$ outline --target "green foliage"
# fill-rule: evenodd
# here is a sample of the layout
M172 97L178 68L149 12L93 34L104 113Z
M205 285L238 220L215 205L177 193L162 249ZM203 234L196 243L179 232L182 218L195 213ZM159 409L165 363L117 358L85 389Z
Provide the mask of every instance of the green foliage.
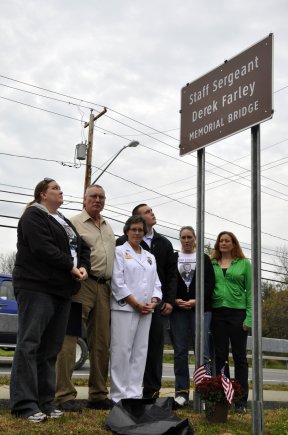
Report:
M280 276L281 281L284 283L282 287L287 289L288 283L288 247L284 245L284 246L277 248L277 259L278 265L277 264L278 275L277 273L279 279Z
M283 290L281 291L273 292L264 300L263 305L263 319L262 323L263 329L263 336L266 337L282 339L288 339L288 330L287 326L288 312L288 290Z
M271 296L276 293L277 289L270 281L263 281L262 279L261 284L261 289L262 297L263 301L264 301Z

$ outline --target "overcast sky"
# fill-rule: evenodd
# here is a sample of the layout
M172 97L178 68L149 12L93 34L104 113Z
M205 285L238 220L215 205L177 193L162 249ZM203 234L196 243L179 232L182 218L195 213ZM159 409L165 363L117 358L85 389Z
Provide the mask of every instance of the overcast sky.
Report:
M2 0L0 19L1 38L0 47L0 178L1 202L0 253L16 250L16 230L2 225L16 226L18 220L2 216L19 217L37 182L48 176L56 179L63 189L66 207L75 210L62 210L68 218L80 209L84 186L85 166L73 167L76 144L86 140L88 132L82 123L89 120L90 108L96 114L106 106L108 112L95 123L93 157L93 180L97 175L97 170L133 139L138 140L141 145L123 151L100 180L107 194L105 215L109 217L116 234L121 234L124 222L136 204L146 202L153 207L158 221L157 230L170 237L176 248L179 228L183 225L196 225L196 153L179 157L181 88L220 65L273 32L274 40L273 119L261 124L262 206L262 245L264 262L274 264L276 247L288 244L287 223L287 188L288 184L287 121L288 94L287 55L288 31L287 21L288 4L286 0L264 1L243 0L239 2L228 0L195 2L184 0L177 2L157 0L136 1L44 0ZM251 148L250 129L206 147L206 212L205 237L213 244L218 233L223 229L232 231L238 236L248 257L251 253L251 190L250 186ZM262 269L272 269L266 263ZM262 276L272 277L267 271Z

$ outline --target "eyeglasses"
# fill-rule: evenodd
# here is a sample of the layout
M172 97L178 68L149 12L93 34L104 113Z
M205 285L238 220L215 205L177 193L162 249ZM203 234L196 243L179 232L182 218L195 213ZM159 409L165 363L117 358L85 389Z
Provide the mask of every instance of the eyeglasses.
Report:
M130 231L134 233L143 233L144 231L144 229L136 228L131 228L127 231Z
M94 194L96 195L88 195L89 198L95 199L99 198L100 201L104 201L106 197L104 195L100 195Z
M47 177L46 176L43 180L44 182L49 183L53 181L54 181L54 179Z

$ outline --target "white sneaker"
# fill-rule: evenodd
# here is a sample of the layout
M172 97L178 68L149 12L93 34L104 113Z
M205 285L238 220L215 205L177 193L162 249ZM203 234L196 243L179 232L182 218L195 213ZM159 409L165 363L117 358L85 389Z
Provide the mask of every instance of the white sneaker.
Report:
M64 416L64 412L63 411L58 409L54 409L54 410L48 413L47 414L48 417L53 419L60 418Z
M34 423L39 423L44 421L47 420L47 415L41 412L37 412L39 413L36 413L28 417L27 420Z
M183 407L187 402L187 400L182 396L177 396L175 399L175 401L177 404L178 405L181 407Z

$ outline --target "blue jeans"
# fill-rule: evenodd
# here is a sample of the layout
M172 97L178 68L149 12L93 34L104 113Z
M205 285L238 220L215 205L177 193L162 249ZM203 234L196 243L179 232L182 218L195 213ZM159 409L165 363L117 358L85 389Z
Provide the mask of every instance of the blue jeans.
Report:
M53 404L55 393L55 366L57 355L61 349L67 325L71 301L67 299L62 298L49 294L33 291L19 289L15 289L15 293L18 306L18 329L17 344L12 366L10 390L10 395L11 413L19 417L27 417L41 411L45 413L50 413L53 409Z
M171 336L174 349L174 362L175 384L175 396L183 396L187 401L189 398L190 385L189 364L188 360L189 344L192 344L195 350L195 310L174 310L170 317ZM211 318L211 312L204 312L204 362L208 362L210 358L209 337Z

